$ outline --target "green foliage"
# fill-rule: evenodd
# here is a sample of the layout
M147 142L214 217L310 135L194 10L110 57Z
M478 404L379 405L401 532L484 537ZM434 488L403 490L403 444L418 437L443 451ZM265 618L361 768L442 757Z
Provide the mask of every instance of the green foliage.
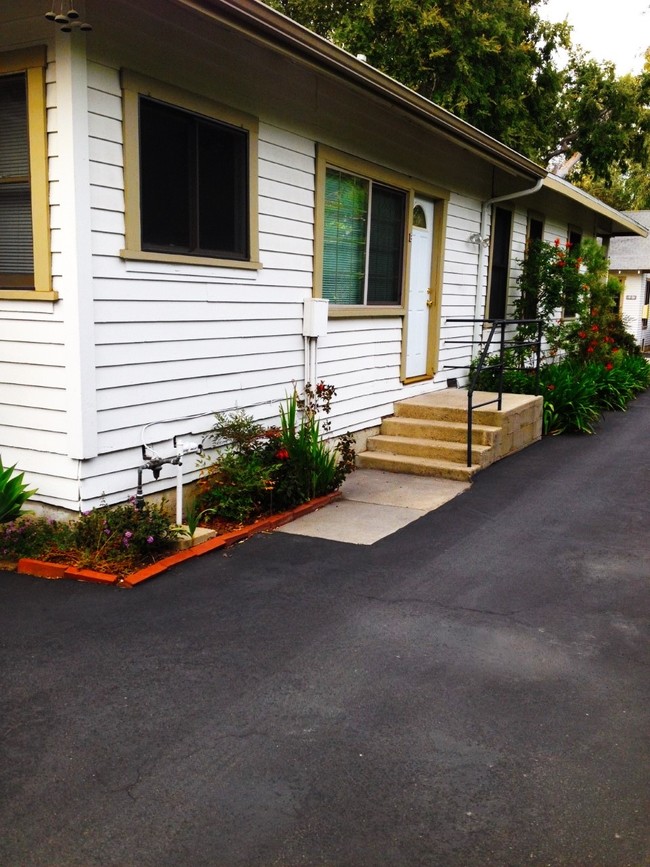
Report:
M69 521L59 521L42 517L24 517L8 524L0 538L0 556L9 559L24 557L40 558L122 575L155 561L174 548L178 532L174 527L164 505L154 505L147 502L140 509L131 501L126 504L100 507Z
M211 438L216 444L224 440L243 453L249 449L254 449L259 438L264 432L263 427L257 423L244 410L240 410L227 413L216 413Z
M519 352L514 349L508 349L504 354L504 367L502 384L504 392L516 394L535 394L535 371L523 366ZM476 390L493 392L499 390L499 372L500 358L499 353L486 357L484 366L475 383ZM479 360L476 358L471 362L469 378L472 382Z
M650 363L642 355L638 354L633 356L624 356L619 363L619 367L627 372L632 378L636 395L650 387Z
M620 211L650 210L650 174L647 163L630 160L626 172L616 167L611 168L609 181L595 177L592 172L585 171L578 177L571 176L571 181L591 195Z
M266 508L269 494L273 488L273 464L266 461L260 449L254 449L249 442L244 452L235 447L224 450L204 472L198 484L200 511L210 511L224 519L238 523L243 523L262 513Z
M336 447L332 449L322 438L321 431L329 430L328 418L321 424L318 417L329 415L335 391L333 386L320 382L314 387L307 383L303 398L294 392L280 408L281 428L262 429L245 412L219 415L213 430L213 440L223 446L215 459L206 461L197 485L198 492L195 510L211 510L222 519L242 523L264 514L286 510L314 498L336 490L354 467L355 455L352 436L348 434L340 438Z
M522 152L535 153L548 148L542 118L551 113L556 104L563 76L554 63L554 49L569 46L569 30L565 24L549 24L537 14L529 0L495 0L480 5L472 0L344 0L340 3L318 3L313 0L270 0L269 4L355 54L365 53L369 63L460 117Z
M627 170L631 164L646 165L648 154L650 67L643 75L617 77L612 63L600 64L571 45L571 28L565 23L547 23L538 12L544 0L495 0L480 4L472 0L345 0L321 3L316 0L267 0L268 4L354 54L365 54L370 64L520 152L545 164L552 158L579 152L582 156L579 170L609 183L613 173ZM562 69L556 60L558 47L568 51L570 62Z
M200 524L201 520L209 516L216 514L216 509L212 508L207 508L199 510L196 500L191 500L185 504L185 513L184 518L188 535L192 540Z
M543 431L545 435L553 435L563 433L578 433L591 434L600 416L596 385L593 378L582 375L582 369L569 361L557 364L550 364L543 368L540 383L540 389L544 399L543 418Z
M31 490L23 483L24 473L15 474L15 466L5 468L0 458L0 523L14 521L23 511L22 506L36 492L35 488Z

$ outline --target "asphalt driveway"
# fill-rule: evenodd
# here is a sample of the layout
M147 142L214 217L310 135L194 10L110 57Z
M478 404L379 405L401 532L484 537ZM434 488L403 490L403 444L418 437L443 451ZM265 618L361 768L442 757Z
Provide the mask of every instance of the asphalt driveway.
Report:
M609 414L593 438L550 438L482 472L469 491L371 546L280 533L258 536L226 552L188 562L131 591L0 573L0 726L3 754L0 766L0 865L162 867L170 865L368 867L388 865L639 867L650 864L649 774L650 392L623 414Z

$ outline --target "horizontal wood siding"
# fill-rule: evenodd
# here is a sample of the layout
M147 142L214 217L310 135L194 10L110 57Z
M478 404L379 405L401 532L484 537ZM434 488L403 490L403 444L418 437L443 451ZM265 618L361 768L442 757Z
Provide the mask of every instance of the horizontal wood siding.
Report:
M5 466L15 465L23 472L30 487L37 487L41 500L58 505L76 501L78 492L78 464L67 457L67 414L66 410L64 332L65 302L0 300L0 455ZM46 93L50 195L51 242L54 266L53 288L61 292L60 273L57 269L60 246L60 232L58 176L59 155L57 148L55 64L50 62L46 71Z
M481 201L452 194L449 200L445 258L444 281L439 361L436 381L445 386L448 378L465 378L471 360L472 348L471 344L473 324L448 323L448 319L475 319L475 302L479 269L479 256L484 258L481 316L484 302L487 268L487 252L484 248L469 240L471 235L479 233L481 220Z
M213 422L213 412L245 408L260 420L277 421L277 406L304 376L304 351L302 333L303 300L312 293L315 144L264 122L259 127L259 231L261 270L122 260L119 252L125 246L121 106L118 69L89 64L89 84L92 226L99 456L84 468L83 489L85 503L103 495L111 502L134 490L137 466L143 462L140 447L143 437L161 453L172 454L171 437L178 434L201 438ZM148 491L168 487L177 470L165 466L157 484L145 473ZM183 463L189 477L193 474L195 459L189 455Z

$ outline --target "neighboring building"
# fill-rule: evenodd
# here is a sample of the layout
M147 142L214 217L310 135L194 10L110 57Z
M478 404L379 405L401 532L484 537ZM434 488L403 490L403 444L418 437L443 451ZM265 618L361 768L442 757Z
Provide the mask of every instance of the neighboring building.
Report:
M143 440L168 454L174 437L194 439L211 426L210 413L245 408L261 421L277 421L277 406L292 389L317 376L336 386L331 433L374 429L399 399L445 388L449 377L463 377L472 349L446 339L473 337L475 325L448 325L446 319L500 317L509 311L527 237L562 238L644 234L634 220L613 210L345 52L254 0L85 0L84 14L91 31L46 20L47 0L0 1L0 450L4 464L18 464L44 504L75 510L123 500L134 491ZM146 493L173 487L176 469L165 465L158 481L147 478ZM185 458L185 480L195 476L194 458ZM312 300L328 299L326 315Z
M650 236L643 237L634 236L613 238L609 246L610 266L610 273L621 281L622 285L620 311L627 328L634 337L642 350L650 350L650 330L649 323L650 301ZM625 212L629 217L650 230L650 211Z

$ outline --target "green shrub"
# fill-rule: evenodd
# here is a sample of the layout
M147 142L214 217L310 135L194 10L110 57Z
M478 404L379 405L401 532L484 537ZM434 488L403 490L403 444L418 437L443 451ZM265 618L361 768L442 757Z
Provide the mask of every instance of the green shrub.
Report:
M635 395L650 387L650 363L641 354L623 356L618 366L622 370L626 371L631 377Z
M563 433L593 433L594 425L600 416L596 382L591 378L581 375L581 367L571 362L562 362L543 367L540 372L540 391L544 398L543 417L543 431L545 435L553 435Z
M320 425L318 415L328 416L335 388L320 381L313 389L308 383L303 398L294 392L280 408L281 428L262 429L244 412L220 414L213 429L212 440L223 448L215 458L205 461L197 487L196 511L211 510L221 518L239 523L249 521L263 514L287 510L311 499L336 490L354 467L355 455L352 435L345 434L333 449L322 439L321 430L329 430L327 419Z
M225 449L204 472L198 483L198 502L201 511L212 510L221 518L238 523L246 522L265 511L273 485L273 465L266 461L262 453L247 446L246 451L242 452L235 448Z
M535 373L534 369L522 367L519 355L514 349L507 349L504 354L503 392L514 394L535 394ZM493 392L499 391L499 370L497 366L501 362L499 353L486 357L485 365L478 377L475 388L478 390ZM470 369L469 379L471 383L477 365L477 359L473 359Z
M15 466L5 468L0 458L0 523L12 521L19 517L23 512L23 504L36 492L35 488L31 490L23 483L24 473L15 474Z
M24 557L39 558L122 575L155 561L175 547L178 534L163 504L158 506L147 502L140 509L131 501L126 504L100 507L68 521L59 521L43 517L23 517L6 525L0 537L0 556L13 561Z

